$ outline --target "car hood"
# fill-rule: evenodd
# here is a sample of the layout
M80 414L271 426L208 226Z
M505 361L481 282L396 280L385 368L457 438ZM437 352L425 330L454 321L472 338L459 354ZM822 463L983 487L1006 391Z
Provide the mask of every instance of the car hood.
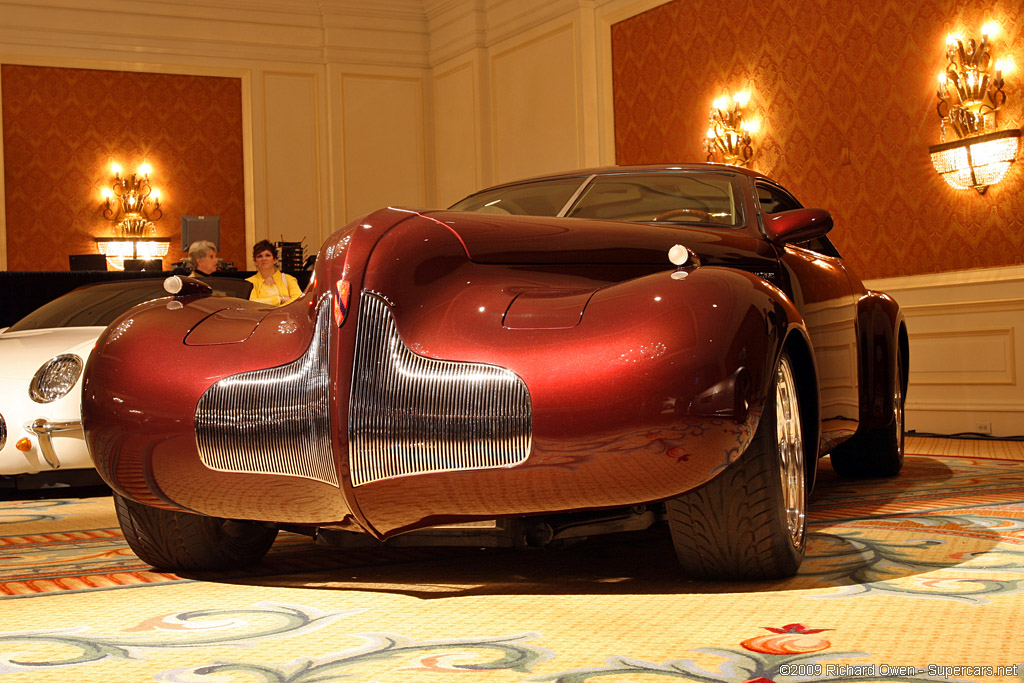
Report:
M61 353L74 353L86 360L104 327L76 327L72 328L55 328L7 332L0 334L0 378L31 378L43 362Z
M744 229L726 228L702 228L674 225L657 225L565 218L493 215L463 212L430 212L429 217L444 223L460 237L471 259L476 263L512 265L571 264L627 264L671 266L667 254L672 245L683 244L698 254L706 265L754 266L761 264L768 270L776 260L776 253L766 241L752 237Z

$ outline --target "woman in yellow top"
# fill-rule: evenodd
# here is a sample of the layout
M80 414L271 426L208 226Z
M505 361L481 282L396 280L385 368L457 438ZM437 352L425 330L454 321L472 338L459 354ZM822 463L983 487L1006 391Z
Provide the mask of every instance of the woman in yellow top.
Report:
M250 300L277 306L288 303L300 297L302 293L295 277L281 272L277 267L278 255L276 247L268 240L261 240L253 246L253 257L258 273L246 279L254 285L250 296Z

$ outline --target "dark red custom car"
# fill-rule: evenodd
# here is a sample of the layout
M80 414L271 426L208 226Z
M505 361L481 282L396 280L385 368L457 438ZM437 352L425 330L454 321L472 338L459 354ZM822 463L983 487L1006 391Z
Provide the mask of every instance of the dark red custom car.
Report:
M892 476L901 469L908 348L903 316L891 297L865 289L826 237L833 223L826 210L804 208L783 188L757 173L728 165L601 168L513 183L475 193L448 210L383 209L337 231L320 250L313 281L302 299L278 309L215 296L199 281L171 278L175 296L138 306L107 327L87 365L83 398L84 431L95 465L113 489L124 535L139 557L163 570L218 569L259 561L281 527L337 540L363 535L400 542L435 526L489 519L510 545L539 545L666 521L685 572L698 577L771 578L796 573L804 553L807 499L819 457L829 453L835 470L847 476Z

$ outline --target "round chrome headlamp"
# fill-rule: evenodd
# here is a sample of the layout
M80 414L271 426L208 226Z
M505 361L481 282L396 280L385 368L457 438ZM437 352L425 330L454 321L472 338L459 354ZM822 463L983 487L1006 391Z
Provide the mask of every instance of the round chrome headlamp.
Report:
M66 395L72 389L79 378L84 366L83 360L79 356L72 354L61 354L44 363L37 371L30 384L29 393L32 400L38 403L50 403Z

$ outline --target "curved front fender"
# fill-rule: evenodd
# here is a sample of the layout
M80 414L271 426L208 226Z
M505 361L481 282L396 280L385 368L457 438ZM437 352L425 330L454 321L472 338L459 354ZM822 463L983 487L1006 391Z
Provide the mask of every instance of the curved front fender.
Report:
M366 285L393 301L392 312L404 346L430 358L494 365L511 371L527 385L532 406L532 449L526 461L511 467L455 472L436 471L376 481L356 487L353 494L369 523L384 536L453 518L490 517L637 504L667 499L704 484L740 456L752 439L771 381L773 368L789 334L806 335L800 315L780 290L751 274L726 268L705 267L675 273L663 271L617 283L594 286L586 300L578 325L558 328L510 329L500 323L513 295L498 296L520 269L463 264L435 282L388 276L384 268L374 268ZM562 283L567 290L579 293L582 280ZM403 273L417 273L416 263L405 259Z

